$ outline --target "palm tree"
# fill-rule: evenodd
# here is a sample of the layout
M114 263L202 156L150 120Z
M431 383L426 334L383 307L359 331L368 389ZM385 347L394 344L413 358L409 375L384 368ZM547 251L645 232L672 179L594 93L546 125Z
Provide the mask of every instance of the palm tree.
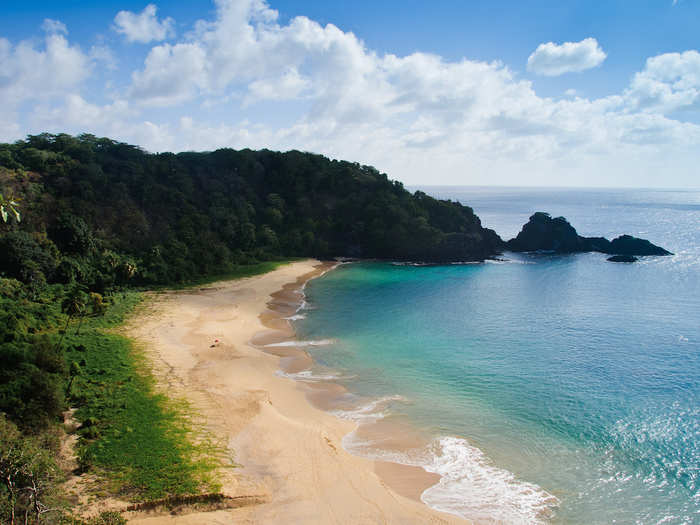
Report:
M68 315L68 317L61 340L59 342L59 347L72 319L77 315L81 315L81 321L85 312L87 300L86 295L79 285L75 285L71 289L66 297L62 300L61 307L62 311ZM78 330L79 332L80 327L79 325Z
M16 221L19 223L21 218L18 209L18 203L16 199L12 197L5 198L1 192L0 195L0 215L2 218L3 222L7 223L10 218L10 213L13 214Z

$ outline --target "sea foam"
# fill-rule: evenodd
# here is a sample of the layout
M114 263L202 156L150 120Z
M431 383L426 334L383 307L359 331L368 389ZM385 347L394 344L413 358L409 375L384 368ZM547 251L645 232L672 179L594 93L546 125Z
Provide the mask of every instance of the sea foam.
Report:
M430 447L432 460L423 466L425 470L439 474L442 480L422 493L421 500L433 508L478 521L515 524L531 524L542 523L550 517L558 503L558 499L535 484L519 480L510 472L504 469L494 466L481 450L470 445L465 439L454 437L444 437L434 440Z
M322 374L324 373L316 373L310 370L305 370L294 373L288 373L280 370L275 373L282 377L284 377L300 381L314 382L325 381L332 381L341 379L345 376L331 373Z
M333 345L336 341L332 339L323 339L321 340L317 340L301 341L293 340L267 344L263 347L299 347L320 346L324 346Z
M384 418L388 413L385 409L387 405L393 402L405 402L407 399L399 395L393 395L391 396L386 396L372 400L355 408L349 409L331 411L332 414L343 419L359 422L370 420L376 420Z
M436 438L424 448L403 452L378 449L370 442L359 439L354 431L345 436L342 442L347 452L372 459L419 467L441 477L440 481L423 492L421 500L434 509L484 523L505 523L517 525L546 523L552 516L559 503L558 499L537 485L517 479L515 475L507 470L495 466L481 450L471 445L463 438L447 436Z

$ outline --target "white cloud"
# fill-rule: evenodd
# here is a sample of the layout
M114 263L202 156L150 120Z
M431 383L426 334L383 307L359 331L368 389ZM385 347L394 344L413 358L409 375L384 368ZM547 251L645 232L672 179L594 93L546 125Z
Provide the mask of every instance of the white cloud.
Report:
M165 44L154 47L146 58L144 71L133 72L132 77L133 81L129 93L132 99L140 103L158 106L167 106L176 104L192 98L200 89L205 87L207 81L206 74L205 52L198 43L180 43L175 45Z
M548 76L557 76L571 72L579 72L599 66L605 59L607 55L602 49L595 38L587 38L579 42L566 42L560 45L551 42L540 44L537 48L529 57L527 63L527 69L537 74Z
M45 38L42 46L36 47L33 42L24 41L14 46L7 40L0 38L0 97L5 107L15 105L25 100L35 99L42 100L72 92L89 75L90 59L76 46L71 46L63 35L56 33L48 33Z
M48 18L43 21L42 28L46 33L60 33L67 34L68 32L67 28L65 24L57 20L49 19Z
M323 26L305 17L296 17L285 25L279 24L277 13L261 0L218 0L216 20L198 23L186 42L174 46L164 45L153 47L141 71L135 72L130 94L144 106L176 104L200 99L210 111L217 99L235 107L236 99L244 106L270 100L290 102L287 122L279 125L232 124L223 117L218 123L201 122L190 116L168 128L173 149L211 149L218 146L296 148L372 163L402 178L418 180L435 170L445 173L523 172L523 162L528 164L527 173L573 168L583 177L583 166L601 173L600 159L628 159L619 172L634 169L636 174L654 164L648 154L654 148L685 148L700 143L700 126L681 123L659 115L651 118L629 110L630 97L627 93L596 100L583 99L570 90L570 98L557 101L537 96L529 81L522 80L502 64L465 60L451 62L423 52L405 56L379 55L366 47L357 37L330 24ZM593 38L578 43L555 46L547 71L580 70L597 65L606 57ZM540 56L535 65L545 67Z
M244 102L245 106L260 100L287 100L297 98L312 87L312 82L307 78L299 74L296 68L290 67L278 75L252 81L248 87L249 93Z
M92 60L96 62L101 63L109 70L113 71L117 69L117 60L112 50L108 46L102 45L95 45L90 48L89 56Z
M700 53L694 50L690 50L682 53L668 53L649 58L643 71L636 74L625 94L629 107L636 110L669 113L682 108L700 105Z
M175 36L174 21L171 16L159 21L156 15L157 7L153 4L148 4L140 14L129 11L122 11L118 12L114 19L114 29L119 33L124 35L127 41L132 42L147 43L155 41L162 41Z
M75 129L83 127L107 127L113 122L118 122L138 113L130 108L128 102L122 100L118 100L110 104L102 106L88 102L82 96L75 94L70 94L63 98L62 104L42 107L40 111L35 113L32 120L34 127L52 129L58 124Z

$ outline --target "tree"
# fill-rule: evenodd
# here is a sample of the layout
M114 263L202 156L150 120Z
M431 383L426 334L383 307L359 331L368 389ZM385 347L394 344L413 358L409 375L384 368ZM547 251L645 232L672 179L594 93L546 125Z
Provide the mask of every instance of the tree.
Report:
M0 235L0 273L19 279L26 283L37 277L36 272L41 272L43 277L50 276L54 273L58 260L58 252L52 242L40 234L17 230L13 230Z
M63 300L61 304L61 308L64 313L68 315L63 336L67 332L70 321L76 316L81 316L81 321L86 309L87 299L85 293L80 285L75 285L70 290L67 296ZM78 326L78 331L79 333L80 326ZM63 337L62 335L61 342Z
M58 246L62 251L73 254L85 255L90 253L95 247L95 241L91 230L85 220L80 217L67 213L63 213L58 218L48 232L50 237Z
M90 292L89 297L92 315L96 317L103 316L105 313L108 305L101 294L94 292Z
M66 388L66 397L69 397L72 386L76 377L82 375L82 370L80 366L76 361L71 362L69 370L70 378L69 382Z
M49 451L43 449L31 438L23 437L15 425L8 421L3 414L0 414L0 477L7 504L4 510L5 516L0 516L3 522L13 525L17 522L18 514L22 512L24 524L28 523L30 514L34 517L35 522L39 523L43 515L56 510L49 507L47 503L55 484L59 477L60 471L53 460Z

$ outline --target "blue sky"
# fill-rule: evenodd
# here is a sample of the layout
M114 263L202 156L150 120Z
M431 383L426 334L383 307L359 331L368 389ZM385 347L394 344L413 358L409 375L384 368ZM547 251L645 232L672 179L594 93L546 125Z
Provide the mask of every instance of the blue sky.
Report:
M695 0L619 1L374 1L341 2L273 0L168 1L164 2L105 1L96 3L75 0L58 2L3 2L0 37L0 141L12 141L40 131L99 134L138 144L151 151L208 150L223 146L307 150L373 165L405 183L665 187L700 187L700 109L700 3Z

